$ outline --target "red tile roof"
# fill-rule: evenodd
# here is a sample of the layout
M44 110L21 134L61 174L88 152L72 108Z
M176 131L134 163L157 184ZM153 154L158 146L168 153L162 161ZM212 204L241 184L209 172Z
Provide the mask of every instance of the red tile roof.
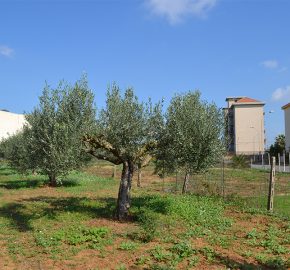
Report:
M246 97L244 97L240 99L235 103L247 103L254 102L252 103L260 102L260 101L250 98Z
M282 107L283 111L284 110L289 108L290 107L290 103L287 104Z

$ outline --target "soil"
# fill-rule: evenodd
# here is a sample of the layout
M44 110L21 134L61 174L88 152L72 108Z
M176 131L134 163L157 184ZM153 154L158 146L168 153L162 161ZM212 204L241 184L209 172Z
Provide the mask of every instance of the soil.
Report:
M19 257L15 258L9 254L5 239L0 239L0 270L85 270L110 269L114 270L123 265L132 270L145 269L147 267L135 265L136 261L140 256L151 253L148 252L158 245L164 245L164 242L154 242L140 244L136 251L123 251L118 248L121 242L124 241L124 232L130 232L138 230L138 226L132 222L124 222L122 223L112 219L100 218L88 221L86 225L94 227L107 227L113 232L115 236L113 244L108 246L103 254L101 251L88 249L82 250L69 259L59 260L53 260L47 255L37 257L33 256L29 257ZM228 208L225 213L226 216L234 220L234 224L227 234L236 236L234 242L230 248L226 248L216 245L211 245L218 254L218 260L210 262L202 255L200 262L196 267L188 268L188 264L187 259L178 269L198 269L202 270L211 269L225 269L225 265L236 265L236 269L267 269L252 258L246 258L241 255L243 252L248 251L248 247L244 243L246 233L250 231L254 228L258 228L262 231L266 229L273 221L272 217L257 214L253 215L242 212L234 208ZM45 196L56 198L62 198L72 196L64 191L60 192L53 188L44 186L36 189L26 189L20 192L9 192L2 194L1 200L7 203L13 203L40 197ZM158 191L162 190L162 179L152 173L152 171L144 169L142 177L142 188L145 190L150 187ZM112 177L113 166L93 166L86 170L89 173L104 177ZM199 249L210 245L205 239L199 238L190 239L193 247ZM168 177L165 181L175 183L175 177ZM259 253L259 248L252 248L251 251L255 253ZM120 175L120 168L117 171L116 182ZM94 196L89 193L88 196ZM284 226L281 222L280 226ZM97 195L102 197L102 194ZM116 192L115 189L112 194Z

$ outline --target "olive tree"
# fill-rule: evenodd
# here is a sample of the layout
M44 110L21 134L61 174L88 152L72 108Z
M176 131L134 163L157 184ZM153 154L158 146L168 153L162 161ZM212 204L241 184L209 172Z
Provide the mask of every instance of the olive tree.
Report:
M60 83L56 89L52 89L50 86L46 85L41 96L39 105L29 114L25 116L27 123L24 127L21 133L10 138L6 142L7 156L11 163L17 170L24 171L32 170L48 176L50 185L55 186L70 171L79 167L86 159L87 154L83 150L82 138L86 133L91 131L95 125L96 112L94 106L94 96L88 87L87 81L84 77L72 86L63 82Z
M152 155L152 151L156 146L159 134L163 121L161 110L161 102L153 106L150 100L146 103L140 102L131 88L128 88L122 97L119 87L115 84L107 90L107 96L106 107L101 110L97 118L97 129L95 134L89 134L84 137L84 142L87 152L99 159L106 160L116 165L121 164L123 166L117 202L116 219L123 220L127 218L131 204L130 195L133 174L139 163L139 167L145 166L150 160Z
M19 172L23 174L29 171L34 165L34 163L30 152L26 134L25 135L23 131L16 133L1 141L0 146L0 151L2 155L3 158L8 161L9 165L15 169Z
M166 117L165 130L159 144L157 158L157 169L172 172L175 170L183 170L185 173L182 193L186 193L190 174L194 174L205 171L216 163L221 157L225 150L223 137L224 131L224 116L222 110L218 108L215 104L208 103L200 98L201 94L197 91L194 92L190 91L189 93L176 95L171 101L166 113Z

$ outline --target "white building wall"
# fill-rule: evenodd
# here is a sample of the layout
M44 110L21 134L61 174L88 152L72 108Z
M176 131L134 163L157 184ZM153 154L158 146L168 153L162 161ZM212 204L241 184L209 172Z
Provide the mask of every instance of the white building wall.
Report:
M284 111L285 117L285 145L286 143L285 147L287 152L289 152L290 150L290 108L286 108Z
M26 123L25 118L23 114L17 114L9 112L4 111L0 111L0 141L14 134L18 131L20 131L25 123Z

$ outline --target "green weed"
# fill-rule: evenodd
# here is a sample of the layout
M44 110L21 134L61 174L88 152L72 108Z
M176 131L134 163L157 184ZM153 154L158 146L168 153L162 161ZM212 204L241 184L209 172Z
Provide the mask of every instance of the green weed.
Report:
M143 256L138 257L136 260L135 264L138 265L142 266L143 265L150 261L150 258L146 256L142 255Z
M157 236L159 224L158 225L159 219L158 214L152 211L145 208L141 208L138 216L138 220L142 229L139 233L139 235L140 239L144 242L149 242L151 241Z
M200 258L198 256L194 256L190 258L189 261L189 265L190 267L194 267L197 266L198 262L199 263Z
M173 245L170 250L171 250L171 252L175 254L181 259L188 257L192 256L191 255L196 253L196 250L192 248L191 244L188 242L181 242Z
M137 249L138 245L139 244L129 241L127 242L122 242L119 247L120 251L121 250L131 251Z
M172 253L167 251L163 248L159 246L156 246L151 252L152 257L157 261L160 262L165 262L171 260L173 254Z
M210 247L205 247L200 250L200 251L206 258L209 262L211 262L215 259L216 255L216 252Z

